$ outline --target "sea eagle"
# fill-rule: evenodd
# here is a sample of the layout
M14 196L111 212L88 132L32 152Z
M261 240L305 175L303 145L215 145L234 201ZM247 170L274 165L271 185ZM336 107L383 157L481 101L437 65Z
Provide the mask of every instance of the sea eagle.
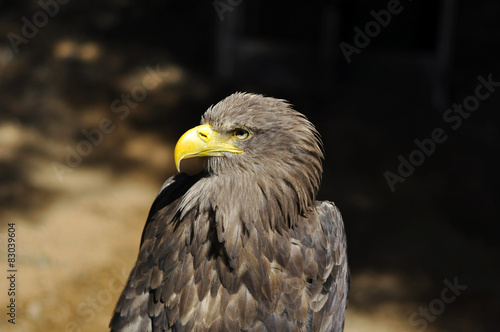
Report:
M202 117L201 124L182 135L175 148L174 154L177 170L184 159L204 157L204 168L200 174L193 176L182 173L173 176L166 181L152 206L143 231L138 258L116 306L110 325L111 331L342 331L349 283L344 226L340 212L332 202L315 200L322 174L322 145L318 132L305 116L294 110L286 101L249 93L235 93L208 109Z

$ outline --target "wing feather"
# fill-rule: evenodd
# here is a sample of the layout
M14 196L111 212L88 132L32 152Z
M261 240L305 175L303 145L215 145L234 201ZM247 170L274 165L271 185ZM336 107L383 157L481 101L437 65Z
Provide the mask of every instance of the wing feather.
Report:
M316 207L321 228L321 232L315 232L314 241L316 245L315 256L319 264L319 271L318 278L322 285L321 290L317 292L311 304L312 316L312 331L343 331L345 310L347 305L347 295L349 288L349 274L347 262L346 241L343 221L339 209L331 202L319 202Z

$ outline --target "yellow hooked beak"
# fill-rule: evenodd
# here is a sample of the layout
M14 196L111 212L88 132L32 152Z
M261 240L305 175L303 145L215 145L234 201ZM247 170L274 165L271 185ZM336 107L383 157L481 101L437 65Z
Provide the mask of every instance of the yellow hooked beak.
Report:
M178 141L175 147L174 156L177 170L180 172L180 162L185 159L207 156L225 156L222 152L241 153L245 151L236 147L229 142L232 137L225 137L218 132L212 129L210 125L204 124L193 128L184 133Z

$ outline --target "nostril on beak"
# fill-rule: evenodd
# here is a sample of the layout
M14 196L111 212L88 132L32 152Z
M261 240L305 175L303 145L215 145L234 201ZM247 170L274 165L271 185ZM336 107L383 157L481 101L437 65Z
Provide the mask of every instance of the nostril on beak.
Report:
M198 134L201 139L206 142L208 139L208 134L206 132L200 131L199 130Z

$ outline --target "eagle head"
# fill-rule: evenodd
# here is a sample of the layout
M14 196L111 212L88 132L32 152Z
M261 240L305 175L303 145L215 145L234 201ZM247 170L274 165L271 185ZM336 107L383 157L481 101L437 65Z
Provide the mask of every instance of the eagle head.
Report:
M243 178L262 187L281 188L286 192L294 192L299 212L310 210L321 181L323 152L321 140L317 131L304 115L296 111L284 100L247 93L234 93L207 110L202 117L201 125L187 131L179 140L175 148L175 159L176 167L180 172L180 164L183 159L205 157L205 169L210 176L227 176Z

